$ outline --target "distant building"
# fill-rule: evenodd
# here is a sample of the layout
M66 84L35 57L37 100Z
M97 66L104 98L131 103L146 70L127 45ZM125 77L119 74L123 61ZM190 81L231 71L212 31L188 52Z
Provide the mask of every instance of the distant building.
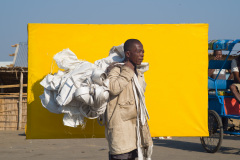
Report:
M28 65L28 46L26 42L19 42L21 43L17 44L17 48L16 49L14 58L13 63L13 67L26 67L27 69Z
M15 51L16 52L8 56L14 56L13 61L4 62L0 62L0 118L0 130L11 130L24 129L27 119L27 90L28 68L28 47L26 42L19 42L21 43L11 46L16 47Z
M13 61L3 61L5 62L0 62L0 67L7 67L11 65L12 63L13 65Z

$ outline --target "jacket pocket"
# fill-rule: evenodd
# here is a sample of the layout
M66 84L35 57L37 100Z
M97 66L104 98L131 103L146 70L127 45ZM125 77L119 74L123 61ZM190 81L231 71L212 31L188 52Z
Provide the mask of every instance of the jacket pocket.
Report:
M124 103L119 104L120 106L120 111L121 119L124 121L130 120L136 118L137 118L137 110L135 105L134 100L129 100L131 101L128 101Z

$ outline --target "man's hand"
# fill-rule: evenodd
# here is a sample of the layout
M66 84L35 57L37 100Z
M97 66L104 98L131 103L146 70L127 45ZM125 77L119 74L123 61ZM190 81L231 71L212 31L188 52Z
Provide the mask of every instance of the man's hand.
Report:
M219 56L215 56L214 59L215 60L220 60L220 57Z
M125 66L126 66L130 68L134 71L135 70L135 66L129 61L127 61L125 62Z

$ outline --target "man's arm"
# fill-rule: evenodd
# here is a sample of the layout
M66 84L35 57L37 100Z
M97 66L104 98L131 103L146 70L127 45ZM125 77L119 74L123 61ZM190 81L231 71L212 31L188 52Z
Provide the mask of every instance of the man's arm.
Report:
M240 81L239 72L232 72L234 77L234 81L238 83L240 83Z
M237 62L234 58L231 63L231 70L233 74L234 80L235 82L240 83L239 72L238 65L237 67Z
M121 72L119 67L116 67L111 70L108 77L109 81L109 85L110 93L113 95L117 95L121 93L122 91L127 85L130 82L134 75L135 74L133 70L129 67L125 65L121 68Z
M213 73L215 70L216 69L208 69L208 76L211 77L212 77Z
M227 80L231 80L235 77L234 76L230 69L227 71L231 74L230 75Z

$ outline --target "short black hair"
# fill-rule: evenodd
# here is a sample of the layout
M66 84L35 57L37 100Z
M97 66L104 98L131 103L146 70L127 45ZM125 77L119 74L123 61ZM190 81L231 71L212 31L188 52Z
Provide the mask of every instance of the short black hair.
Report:
M133 46L133 44L138 43L142 44L141 43L138 39L128 39L124 44L124 52L131 50L131 49Z

